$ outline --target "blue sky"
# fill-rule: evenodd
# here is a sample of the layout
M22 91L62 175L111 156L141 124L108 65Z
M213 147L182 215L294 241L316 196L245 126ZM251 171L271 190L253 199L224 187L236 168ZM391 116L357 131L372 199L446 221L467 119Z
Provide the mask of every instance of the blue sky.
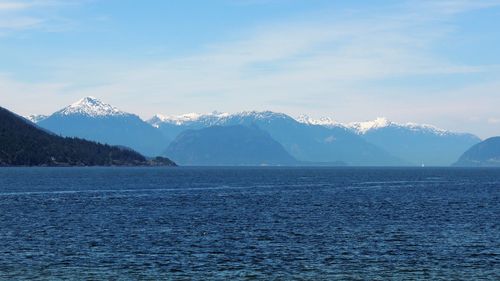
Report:
M184 1L50 0L0 0L0 105L22 114L50 113L84 96L91 95L147 119L156 113L171 115L192 112L259 110L274 110L294 115L307 114L313 117L328 116L342 122L369 120L381 116L400 122L430 123L451 130L471 132L486 137L500 134L500 0L413 0L403 1L243 0Z

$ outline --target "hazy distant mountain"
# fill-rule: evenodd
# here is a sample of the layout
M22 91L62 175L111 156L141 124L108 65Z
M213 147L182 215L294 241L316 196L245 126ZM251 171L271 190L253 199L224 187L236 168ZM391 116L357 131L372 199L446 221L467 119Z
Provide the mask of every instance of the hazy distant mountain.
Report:
M150 165L154 164L175 165L169 159L158 159L158 161L148 161L145 157L134 151L127 149L94 143L89 141L73 138L66 138L60 137L39 128L25 119L5 109L0 107L0 166L38 166L45 165L49 166L70 165L100 166L117 165L121 166L138 165Z
M183 165L225 165L234 166L249 165L253 166L260 165L296 165L297 161L285 151L281 144L272 139L268 133L253 126L216 126L195 130L188 130L180 134L168 147L166 154L177 162Z
M136 115L124 112L110 105L104 103L92 97L86 97L67 107L43 119L36 124L42 127L63 136L77 137L100 142L113 145L121 145L129 147L145 155L152 156L160 155L164 150L168 144L167 139L156 129L142 120Z
M152 118L146 121L151 125L159 130L164 136L167 140L172 141L182 132L186 130L192 130L204 128L217 125L219 117L217 113L202 115L193 113L174 117L166 116L159 114L156 115Z
M147 121L150 124L161 131L167 139L173 140L182 132L186 130L193 130L205 128L213 126L226 126L233 122L227 122L228 118L234 115L226 113L213 112L209 114L202 114L192 113L176 116L166 116L159 114L156 115Z
M233 114L221 113L215 113L203 115L190 114L173 117L158 116L148 121L154 126L161 130L167 137L171 137L187 129L196 129L214 126L227 126L236 125L257 126L261 129L267 131L273 139L277 141L295 158L300 161L313 162L342 162L352 165L404 165L405 163L382 149L366 141L361 137L344 127L327 127L319 125L301 123L287 115L268 111L261 112L251 111Z
M362 137L367 141L410 163L417 165L425 164L431 166L449 166L467 149L481 140L472 134L456 133L440 129L430 125L425 125L412 123L402 124L392 122L384 118L378 118L374 121L362 122L355 122L347 124L342 124L326 118L318 120L301 117L302 122L313 124L317 124L329 127L336 127L343 126L351 130Z
M485 140L473 146L462 155L459 159L454 165L456 166L479 167L500 167L500 137L494 137Z

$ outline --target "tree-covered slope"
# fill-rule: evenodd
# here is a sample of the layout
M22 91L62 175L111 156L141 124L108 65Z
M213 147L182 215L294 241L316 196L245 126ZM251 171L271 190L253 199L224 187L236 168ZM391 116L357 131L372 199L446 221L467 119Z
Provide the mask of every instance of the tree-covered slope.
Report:
M106 145L75 138L65 138L57 136L40 128L23 118L5 109L0 107L0 166L105 166L116 165L120 166L141 165L176 165L168 159L159 159L148 161L145 157L134 151L127 148L118 147Z
M459 159L453 166L476 167L500 167L500 137L492 137L481 142L473 146L462 155Z

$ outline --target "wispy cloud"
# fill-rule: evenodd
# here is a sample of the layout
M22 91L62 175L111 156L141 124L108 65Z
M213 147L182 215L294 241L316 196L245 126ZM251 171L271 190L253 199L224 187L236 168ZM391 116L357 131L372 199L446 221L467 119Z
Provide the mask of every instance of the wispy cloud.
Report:
M454 14L463 13L468 11L493 7L500 5L500 0L436 0L425 0L423 1L417 1L421 4L412 3L416 5L428 6L430 12L434 12L433 11L446 14Z
M476 73L488 70L489 66L461 64L438 57L430 50L435 43L453 31L448 25L440 23L444 16L422 18L429 13L420 3L393 14L366 16L364 20L336 20L334 14L329 18L312 19L267 25L247 32L238 40L210 45L202 52L188 56L160 61L146 62L123 68L110 62L106 65L94 65L95 69L101 69L100 77L107 77L106 85L78 90L83 94L89 93L108 95L112 91L133 97L137 93L146 92L157 100L168 100L179 99L203 101L204 106L217 106L214 96L221 98L231 107L261 108L265 106L286 108L269 100L299 100L316 99L323 105L356 100L349 95L364 96L370 93L370 89L360 90L357 84L369 81L420 76ZM448 13L449 5L442 4L446 9L432 11L436 13ZM78 70L69 68L67 72L76 74ZM471 9L479 6L468 5ZM80 67L80 63L71 63Z
M9 18L5 19L5 18L0 19L0 33L3 29L5 31L20 30L29 29L38 26L44 22L43 20L38 18L32 17L16 17L14 18Z
M488 119L488 123L493 124L500 124L500 118L497 118L491 117Z
M456 120L461 115L477 115L483 122L495 116L491 105L500 102L494 94L495 87L487 81L471 81L472 85L426 91L426 85L393 87L384 87L388 80L424 80L430 77L435 80L458 79L465 76L489 73L500 74L498 70L490 65L468 63L450 59L435 52L434 47L445 38L455 35L454 19L462 13L499 6L500 1L486 0L482 1L452 0L420 1L410 0L389 8L375 11L353 10L348 17L335 10L322 12L297 19L289 19L267 23L243 31L232 41L215 42L187 55L151 60L129 60L125 58L95 56L79 58L62 58L48 64L54 82L25 86L6 78L0 93L28 92L32 98L37 92L52 93L59 103L66 103L85 95L98 96L127 110L134 111L146 117L158 112L174 114L190 111L269 109L293 114L332 115L341 121L350 121L383 115L404 121L418 121L434 123L432 118L447 116L441 120ZM436 124L446 128L454 124L447 122ZM45 98L50 94L37 94Z
M27 115L33 112L40 112L40 106L45 104L45 105L52 101L57 102L52 105L56 108L64 104L65 100L58 101L54 96L62 92L67 85L55 83L28 83L19 81L8 75L0 73L0 88L1 106L10 109L16 109L16 112L20 114ZM49 113L44 110L40 113Z
M10 11L14 11L23 10L31 7L33 5L32 4L25 2L15 1L0 1L0 12Z
M48 31L65 30L67 29L61 25L67 26L71 20L62 18L57 15L57 10L62 7L66 7L84 2L86 0L69 0L65 1L55 0L0 0L0 35L4 36L16 32L37 29L41 31Z

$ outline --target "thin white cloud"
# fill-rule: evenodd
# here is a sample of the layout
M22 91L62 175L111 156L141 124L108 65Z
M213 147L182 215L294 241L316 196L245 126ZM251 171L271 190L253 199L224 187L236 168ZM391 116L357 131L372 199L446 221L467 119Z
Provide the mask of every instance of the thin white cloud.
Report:
M177 114L194 111L205 112L216 110L230 111L271 109L291 114L328 115L345 122L366 119L382 115L401 121L432 123L440 117L444 120L475 115L484 122L494 114L492 105L500 102L492 93L496 86L481 83L461 89L452 88L442 91L423 92L423 87L413 88L409 86L391 90L382 86L384 79L410 79L432 76L436 78L492 72L492 65L470 65L442 58L433 51L433 46L444 38L454 34L453 17L459 13L498 5L500 1L412 1L394 11L377 14L365 13L363 18L338 20L335 14L298 21L267 24L242 33L238 40L214 43L202 51L185 56L154 61L133 62L114 58L95 57L61 61L52 65L54 81L64 82L26 86L10 81L0 88L0 97L22 91L30 93L30 97L52 100L57 96L58 105L49 105L45 108L59 109L59 105L87 95L98 96L126 110L136 112L147 118L155 113ZM444 122L435 125L448 128L454 124ZM484 136L491 126L477 131ZM33 111L28 113L48 113L45 111Z
M6 1L0 0L0 35L5 35L7 32L15 30L23 30L32 28L40 24L44 21L38 18L26 15L25 12L33 7L33 3L25 1Z
M38 26L43 23L43 20L38 18L30 17L17 17L13 18L6 18L8 19L2 18L0 20L0 31L3 30L20 30L32 28Z
M34 112L38 112L46 114L51 112L51 108L56 108L68 100L63 98L59 99L57 98L67 85L55 83L31 83L19 81L8 75L0 73L0 94L1 106L14 111L19 114L26 116ZM42 107L42 105L50 105L47 107ZM49 103L54 102L54 105Z
M500 118L496 118L492 117L488 119L488 123L493 124L500 124Z
M26 2L15 1L0 1L0 12L10 11L14 11L23 10L31 7L31 4Z
M427 0L425 1L419 1L420 4L428 7L428 11L432 13L435 12L447 14L451 15L455 14L462 13L472 10L482 9L487 8L498 6L500 5L500 0Z
M109 85L84 91L103 91L116 90L122 87L124 92L140 92L147 91L160 97L172 95L200 97L205 94L211 96L215 94L239 101L242 95L251 95L254 105L266 103L268 95L273 95L275 99L281 98L305 98L309 96L336 95L340 98L349 85L362 81L421 75L442 75L479 72L484 71L486 67L453 63L436 57L428 50L442 34L449 32L446 28L420 29L419 25L415 26L411 17L404 19L387 17L383 22L372 19L355 22L314 21L272 26L251 32L245 38L235 42L220 43L212 46L200 54L158 62L145 63L131 67L108 69L96 65L97 69L105 69L103 75L108 76Z
M4 36L16 32L36 29L40 31L47 31L51 32L58 31L64 31L68 29L67 27L71 24L71 20L57 15L58 9L62 7L69 7L69 6L87 2L89 0L67 0L65 1L55 0L0 0L0 35Z

